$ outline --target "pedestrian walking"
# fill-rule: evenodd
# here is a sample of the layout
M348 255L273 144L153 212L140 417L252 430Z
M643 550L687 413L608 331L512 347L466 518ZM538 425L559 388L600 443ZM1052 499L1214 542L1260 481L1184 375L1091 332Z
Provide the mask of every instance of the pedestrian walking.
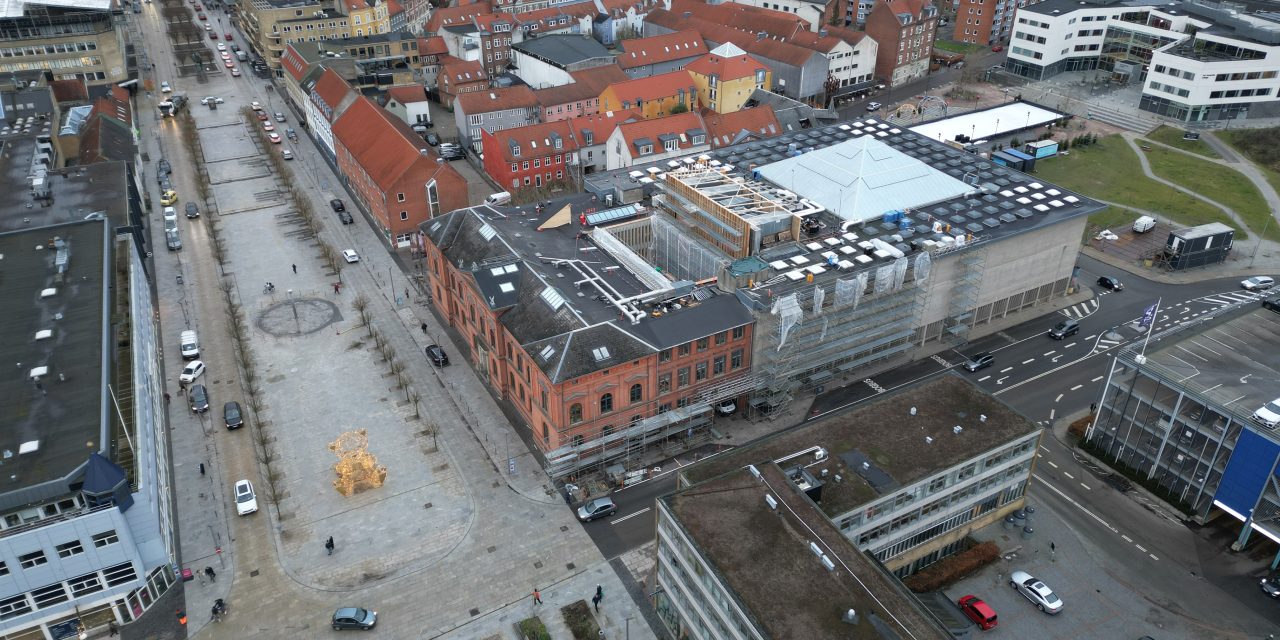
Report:
M603 591L601 586L597 585L595 596L598 600L603 601Z
M1097 407L1096 403L1091 403L1090 409L1090 413L1091 415L1096 413L1096 409Z
M199 466L199 471L201 476L205 476L205 467L204 463L200 463Z
M421 329L424 334L428 334L428 327L427 323L423 322L421 324Z
M334 293L335 295L339 294L341 285L340 283L335 282L333 285Z
M539 605L543 604L540 596L540 592L536 586L533 591L532 595L534 602L534 604Z
M210 566L206 566L204 570L205 575L212 581L216 581L216 573L214 569Z
M184 610L178 607L175 612L176 617L179 624L185 626L188 620L186 614Z
M600 598L597 594L597 596L593 596L592 601L596 612L600 611L599 610L599 606Z
M117 624L113 621L109 621L108 626L109 632L109 636L118 636L118 628Z
M166 392L164 394L164 398L166 406L168 406L169 405L171 401L171 397L170 393Z
M294 274L296 275L297 273L297 268L296 264L292 264L292 269Z
M335 544L332 536L330 536L325 543L325 547L328 555L332 555L335 547Z

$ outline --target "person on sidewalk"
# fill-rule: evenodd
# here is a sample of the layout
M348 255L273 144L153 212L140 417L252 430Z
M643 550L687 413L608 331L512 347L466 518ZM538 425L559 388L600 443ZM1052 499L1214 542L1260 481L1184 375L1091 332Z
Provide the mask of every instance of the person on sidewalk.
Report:
M297 268L296 264L291 264L293 272L296 276L297 272Z
M109 621L108 624L109 636L115 636L119 635L118 628L117 624L113 621Z
M199 466L199 472L201 476L205 476L205 467L204 463L200 463Z
M204 570L205 575L212 581L216 581L216 573L214 569L210 566L206 566Z
M598 585L597 586L595 595L596 599L602 601L603 599L603 593L602 586Z
M597 595L592 597L592 602L594 606L596 612L599 612L599 607L600 597L601 596Z
M535 587L532 594L534 604L539 605L543 604L542 600L541 600L539 588Z
M325 547L328 555L332 555L335 547L335 544L332 536L330 536L325 543Z

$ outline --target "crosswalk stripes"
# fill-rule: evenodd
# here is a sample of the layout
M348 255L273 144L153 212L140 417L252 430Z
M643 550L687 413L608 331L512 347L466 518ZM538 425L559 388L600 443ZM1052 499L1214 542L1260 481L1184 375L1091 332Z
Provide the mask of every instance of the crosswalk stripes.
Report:
M1099 303L1098 297L1086 301L1058 311L1059 313L1073 319L1081 319L1090 315L1098 309Z
M1259 299L1260 295L1250 292L1228 292L1204 297L1199 300L1203 302L1220 306L1225 306L1229 305L1255 301Z

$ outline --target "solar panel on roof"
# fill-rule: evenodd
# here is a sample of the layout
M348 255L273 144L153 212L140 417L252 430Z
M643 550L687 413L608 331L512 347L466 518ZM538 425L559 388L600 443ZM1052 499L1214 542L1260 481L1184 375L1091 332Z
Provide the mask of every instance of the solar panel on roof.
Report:
M619 220L625 219L636 216L640 211L637 205L633 204L593 213L586 216L586 220L589 225L598 225Z
M1032 216L1033 212L1025 208L1021 208L1013 213L1020 218L1028 218Z
M989 228L993 228L998 227L1000 223L998 219L992 218L985 218L982 222L982 224Z
M964 226L965 229L971 232L975 233L979 232L983 230L983 226L979 223L975 222L971 222Z
M1014 214L1010 213L1004 213L999 216L999 220L1003 222L1008 223L1015 222L1018 218Z

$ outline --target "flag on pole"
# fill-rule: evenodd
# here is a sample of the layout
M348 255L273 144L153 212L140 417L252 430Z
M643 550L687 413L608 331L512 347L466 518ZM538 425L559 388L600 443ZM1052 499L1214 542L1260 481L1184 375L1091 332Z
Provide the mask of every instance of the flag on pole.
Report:
M1159 302L1157 302L1146 308L1139 324L1139 327L1144 329L1150 327L1154 323L1156 312Z

